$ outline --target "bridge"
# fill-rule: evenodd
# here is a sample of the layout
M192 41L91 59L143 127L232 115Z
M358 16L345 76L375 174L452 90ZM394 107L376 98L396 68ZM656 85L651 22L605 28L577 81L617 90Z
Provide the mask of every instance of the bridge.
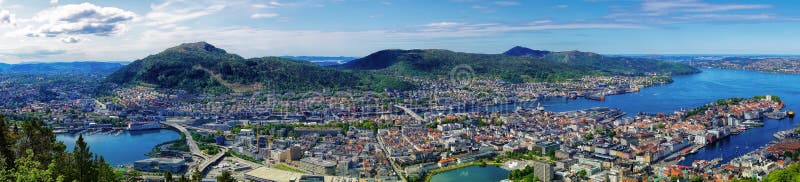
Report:
M208 172L209 168L211 165L216 163L227 153L228 149L223 147L221 147L219 152L211 158L204 161L199 165L198 170L202 173L200 174L205 174Z
M401 105L397 104L393 105L398 108L399 108L412 117L418 121L424 121L423 117L422 117L412 110Z
M179 124L174 122L168 122L170 121L166 122L161 123L171 127L172 127L178 130L183 133L186 138L186 141L190 149L190 152L194 155L203 158L204 160L208 157L204 155L194 140L191 134L186 128Z
M190 166L190 169L195 169L194 167L203 174L205 174L209 171L209 167L216 163L226 154L229 149L224 147L220 146L220 150L216 155L209 157L202 153L195 141L192 137L190 132L188 131L187 127L191 129L197 128L196 127L186 126L183 125L174 120L170 121L162 122L162 124L172 127L182 132L185 136L191 152L193 156L194 155L202 158L204 160L198 165L194 166Z

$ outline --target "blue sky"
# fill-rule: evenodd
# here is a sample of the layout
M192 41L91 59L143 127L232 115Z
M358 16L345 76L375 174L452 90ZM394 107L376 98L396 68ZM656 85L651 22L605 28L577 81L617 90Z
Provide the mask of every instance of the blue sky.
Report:
M714 1L692 0L658 1L606 0L540 1L505 0L293 0L240 0L218 1L196 0L146 0L126 1L112 0L88 1L58 0L0 0L0 62L15 63L33 61L129 61L138 59L184 42L206 41L231 52L247 57L292 55L361 56L383 49L439 48L465 52L498 53L517 45L553 51L577 50L611 54L795 54L799 52L800 32L800 1Z

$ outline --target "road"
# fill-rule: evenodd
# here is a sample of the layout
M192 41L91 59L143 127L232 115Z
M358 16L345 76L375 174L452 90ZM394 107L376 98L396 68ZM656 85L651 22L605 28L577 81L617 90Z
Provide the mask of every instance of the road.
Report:
M211 165L219 160L227 153L228 149L223 147L222 146L220 152L219 152L211 158L204 161L201 164L198 168L201 172L201 173L205 173L207 172L207 168L211 166Z
M390 157L390 154L389 154L387 149L385 148L389 147L383 142L382 137L377 137L377 139L379 143L380 148L383 152L385 157L389 158L390 159L389 161L392 167L392 169L395 173L396 174L401 177L402 181L408 181L406 178L407 174L405 174L401 167L395 162L395 160Z
M403 111L414 118L418 121L424 121L423 117L419 116L417 113L412 110L398 104L395 104L395 107L402 109Z
M183 133L186 138L187 144L189 145L190 151L193 155L198 156L204 159L204 160L208 159L208 157L204 155L192 137L191 133L184 127L176 122L168 121L167 122L163 122L161 123L177 129L181 132Z
M194 167L203 173L207 172L209 167L213 164L219 160L227 153L228 149L224 147L220 147L221 150L215 155L210 157L206 156L199 148L195 141L192 137L190 132L187 130L187 126L182 125L176 120L168 121L161 123L177 129L181 132L186 136L187 143L190 148L190 152L194 155L203 158L203 161L197 166L190 166L190 169L193 169ZM193 129L196 127L191 127L189 128Z

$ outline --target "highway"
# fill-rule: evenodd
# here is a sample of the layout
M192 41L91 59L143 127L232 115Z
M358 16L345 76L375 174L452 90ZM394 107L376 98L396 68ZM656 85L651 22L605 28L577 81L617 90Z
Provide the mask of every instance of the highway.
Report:
M220 146L220 151L216 155L209 157L207 156L201 151L193 138L187 128L191 129L195 129L196 127L187 126L183 125L177 120L172 120L164 122L161 123L177 129L181 132L186 136L187 144L189 145L190 151L193 155L201 157L203 160L199 165L195 166L190 166L189 169L195 169L194 167L199 170L203 174L205 174L211 166L213 164L220 160L227 152L229 149L225 147ZM206 131L208 129L200 129ZM209 130L207 131L214 132Z
M219 148L222 149L218 153L209 159L206 160L202 162L200 166L197 168L202 172L200 173L204 174L208 171L208 167L209 167L213 164L219 160L227 153L228 149L223 147Z
M174 122L166 121L168 122L163 122L161 123L177 129L181 132L183 133L186 138L187 144L189 145L190 151L193 155L198 156L204 159L204 160L209 158L203 154L187 129L181 125L175 122Z

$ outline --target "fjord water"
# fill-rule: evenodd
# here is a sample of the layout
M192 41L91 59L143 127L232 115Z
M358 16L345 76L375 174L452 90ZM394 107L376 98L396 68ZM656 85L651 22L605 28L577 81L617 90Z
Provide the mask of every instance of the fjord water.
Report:
M471 166L442 173L436 175L431 178L431 182L456 182L477 181L488 182L495 181L499 181L507 178L507 177L510 172L506 170L499 167L489 165L484 167L476 166Z
M672 113L677 110L694 108L720 99L736 97L749 97L768 94L779 96L786 104L785 110L791 109L795 111L800 111L800 75L766 73L751 71L712 69L702 69L703 73L673 77L674 83L646 88L637 93L607 96L605 101L596 101L583 99L571 100L563 98L552 98L544 100L541 104L549 111L566 111L598 107L605 107L618 108L626 112L628 116L635 115L639 112L656 113ZM795 127L800 122L789 119L778 120L766 119L763 126L750 129L737 135L733 135L702 148L697 153L689 155L679 164L688 166L695 160L711 160L715 158L723 158L722 163L726 163L732 159L754 150L774 140L773 133ZM448 176L448 181L473 181L469 176L461 177L460 173L483 173L485 171L465 170L458 169L437 175L432 179L442 179L437 176L444 175ZM492 111L512 110L518 105L504 105L487 108ZM489 170L484 173L494 173Z
M84 136L84 139L90 148L90 152L103 156L105 160L113 166L131 164L135 161L145 159L150 157L144 155L153 149L157 145L169 141L177 140L180 136L178 132L166 129L158 130L136 131L130 132L126 131L121 134L116 136L112 134L97 134ZM71 134L57 134L57 140L62 142L67 146L67 150L72 151L79 136Z

